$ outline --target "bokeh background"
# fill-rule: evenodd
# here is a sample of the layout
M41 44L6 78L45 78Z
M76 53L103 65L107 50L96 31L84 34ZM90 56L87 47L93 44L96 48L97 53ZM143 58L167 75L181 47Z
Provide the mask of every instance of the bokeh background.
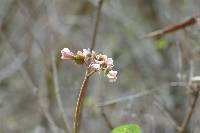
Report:
M98 53L103 53L114 59L115 69L119 71L117 83L109 83L105 76L96 74L90 80L85 100L80 133L109 133L111 129L106 121L106 117L113 127L129 123L135 123L140 125L143 133L176 133L175 126L181 124L189 108L189 100L187 88L184 85L188 82L192 69L195 76L200 75L200 61L198 56L200 48L199 26L195 25L165 36L158 38L143 38L145 34L168 25L174 24L200 13L200 0L105 0L103 6L95 50ZM73 114L79 90L84 74L84 68L69 61L64 61L60 60L60 50L65 47L75 51L90 47L94 28L98 3L98 0L0 0L0 133L64 133L64 126L55 97L55 78L58 82L59 92L62 100L67 121L72 130L73 124ZM190 124L187 132L200 133L200 108L198 103L197 107ZM53 74L53 63L56 67L58 72Z

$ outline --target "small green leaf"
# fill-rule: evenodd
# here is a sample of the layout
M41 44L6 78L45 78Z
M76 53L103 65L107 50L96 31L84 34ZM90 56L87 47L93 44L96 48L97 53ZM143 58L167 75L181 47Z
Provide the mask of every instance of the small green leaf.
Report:
M139 126L135 124L126 124L128 125L124 125L114 128L111 133L141 133L141 130Z
M168 45L168 44L167 40L164 39L160 39L156 41L155 44L156 48L161 50L166 48Z

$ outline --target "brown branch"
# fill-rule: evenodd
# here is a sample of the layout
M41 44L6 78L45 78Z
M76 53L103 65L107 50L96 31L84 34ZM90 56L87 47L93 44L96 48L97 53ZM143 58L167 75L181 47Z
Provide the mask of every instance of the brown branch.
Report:
M192 17L186 20L171 26L168 26L162 29L151 32L145 35L146 38L155 37L159 37L159 36L174 32L178 30L183 29L189 26L195 25L197 22L197 18L200 17L200 16L195 16L193 17Z
M91 52L94 48L96 43L96 39L98 31L99 24L101 13L101 11L104 0L100 0L98 4L98 5L97 15L94 29L92 40L90 50L91 48Z
M199 95L199 89L197 85L196 89L195 87L193 91L192 89L193 93L192 91L192 101L191 106L189 111L186 115L184 120L181 126L179 131L181 132L179 133L185 133L187 126L188 126L192 116L196 107L197 102Z

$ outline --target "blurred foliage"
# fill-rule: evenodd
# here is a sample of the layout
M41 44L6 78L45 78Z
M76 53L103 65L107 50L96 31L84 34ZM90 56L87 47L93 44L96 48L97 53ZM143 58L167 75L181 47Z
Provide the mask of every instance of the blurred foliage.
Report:
M155 45L155 46L158 50L162 50L165 49L168 45L168 41L166 39L162 38L158 39L160 40L156 40Z
M114 128L112 132L110 133L141 133L140 127L138 125L134 124L126 124L128 125L124 125Z

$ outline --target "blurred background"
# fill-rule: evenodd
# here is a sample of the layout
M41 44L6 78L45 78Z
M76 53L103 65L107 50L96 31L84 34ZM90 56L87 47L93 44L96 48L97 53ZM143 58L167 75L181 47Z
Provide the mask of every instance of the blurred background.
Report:
M153 31L168 25L174 24L200 13L200 0L109 0L104 1L95 50L98 53L103 53L114 59L115 68L118 72L118 78L116 83L110 83L104 75L95 74L90 80L85 100L80 133L109 133L113 127L129 123L135 123L140 125L143 133L176 133L176 126L181 124L189 108L189 100L187 88L185 86L189 79L192 70L195 76L200 75L200 55L200 38L199 27L195 25L165 36L153 39L143 38L146 33ZM59 86L59 92L63 105L66 118L71 130L73 126L73 113L75 109L76 101L84 74L84 70L82 66L74 64L73 62L60 60L60 49L67 47L75 52L84 48L90 48L92 37L97 12L98 0L0 0L0 133L64 133L65 127L60 114L58 105L56 101L55 88ZM199 102L190 124L188 128L188 132L199 133L200 129L200 109ZM57 85L54 84L58 81Z

